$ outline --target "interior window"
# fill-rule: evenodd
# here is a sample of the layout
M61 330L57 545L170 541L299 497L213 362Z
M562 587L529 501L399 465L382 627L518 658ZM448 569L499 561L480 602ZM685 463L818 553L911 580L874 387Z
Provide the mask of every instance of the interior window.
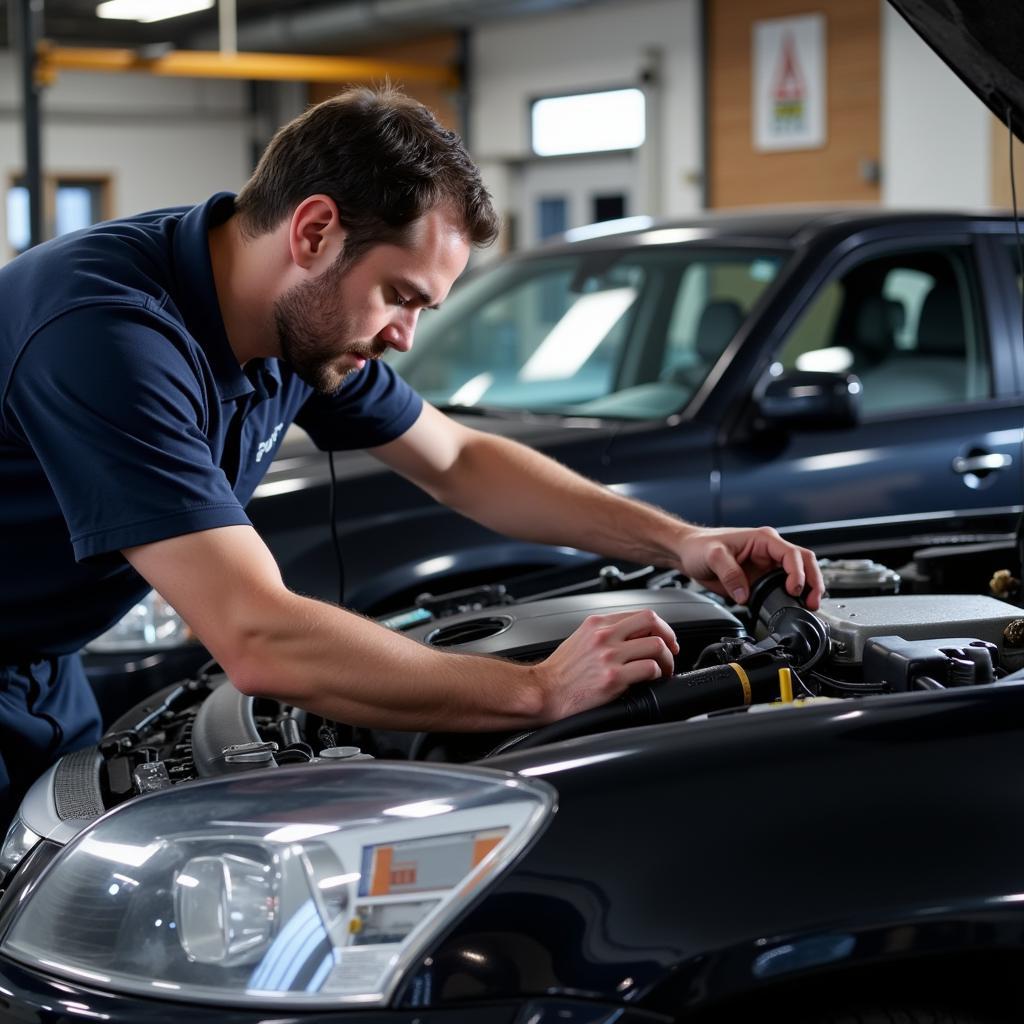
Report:
M110 182L106 177L84 178L65 176L50 176L44 183L44 229L46 238L57 236L86 227L110 216L109 205ZM28 190L21 178L16 178L7 190L6 211L8 246L15 256L29 248L30 220Z
M991 394L987 349L969 252L953 246L940 250L916 250L860 263L823 288L798 321L781 348L778 360L783 369L856 373L863 384L862 405L865 416L979 400Z

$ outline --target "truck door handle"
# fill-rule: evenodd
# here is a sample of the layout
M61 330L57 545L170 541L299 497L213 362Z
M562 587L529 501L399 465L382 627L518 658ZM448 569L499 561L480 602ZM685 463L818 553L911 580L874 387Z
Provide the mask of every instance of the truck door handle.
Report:
M974 474L1008 468L1012 463L1012 456L1005 454L990 453L973 455L966 457L958 456L952 460L952 470L959 475Z

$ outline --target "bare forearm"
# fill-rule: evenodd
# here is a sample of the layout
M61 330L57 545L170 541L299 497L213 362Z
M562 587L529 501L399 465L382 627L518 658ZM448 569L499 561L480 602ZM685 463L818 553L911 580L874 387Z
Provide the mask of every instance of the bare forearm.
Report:
M224 661L234 684L247 693L277 697L329 718L361 726L416 730L495 730L535 725L545 718L542 697L531 668L498 659L451 654L434 650L343 609L285 592L272 605L246 609L245 622L234 634L238 641Z
M673 567L677 565L680 541L693 527L679 519L652 506L622 496L584 478L539 453L504 439L488 436L465 448L449 473L445 491L437 495L439 499L494 530L527 540L570 545L614 558Z
M499 730L539 725L608 702L630 686L671 672L678 645L668 625L648 610L591 616L543 662L528 666L498 659L453 654L422 645L360 616L288 591L270 554L250 526L227 526L180 536L125 550L124 555L136 570L165 596L193 629L240 690L253 696L273 697L350 724L410 730Z

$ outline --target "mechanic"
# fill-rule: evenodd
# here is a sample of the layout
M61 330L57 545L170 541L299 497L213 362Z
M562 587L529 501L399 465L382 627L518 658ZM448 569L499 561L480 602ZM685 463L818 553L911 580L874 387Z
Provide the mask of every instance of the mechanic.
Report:
M592 616L547 659L533 666L433 650L336 606L292 593L243 511L289 422L298 422L322 449L365 448L437 499L499 532L638 562L669 566L742 602L750 580L776 564L785 567L791 594L809 587L812 608L824 589L814 556L767 529L704 529L613 493L517 443L459 425L419 398L378 356L411 347L419 311L443 302L474 246L493 241L498 221L477 169L459 140L418 103L389 88L353 90L311 108L277 133L240 194L220 194L193 208L167 209L95 226L33 248L0 271L0 550L0 820L9 820L29 783L60 755L99 740L100 716L76 651L116 622L153 586L171 603L244 694L274 696L338 722L406 730L508 730L544 723L610 701L632 684L670 673L678 646L668 625L652 612Z

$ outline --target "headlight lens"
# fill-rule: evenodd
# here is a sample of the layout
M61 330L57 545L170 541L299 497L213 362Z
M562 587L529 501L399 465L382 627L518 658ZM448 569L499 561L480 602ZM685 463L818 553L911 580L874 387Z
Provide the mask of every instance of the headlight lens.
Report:
M0 851L0 883L16 867L42 838L34 832L18 817L9 828Z
M180 787L126 804L83 833L55 859L19 912L2 946L6 956L66 977L98 983L112 990L242 1006L385 1004L403 975L480 890L506 868L549 818L554 808L553 790L545 783L488 770L359 762L342 765L284 769Z
M113 653L140 649L154 651L165 650L179 647L194 640L194 636L191 630L175 611L172 606L155 591L151 591L144 599L137 604L112 627L87 645L86 650L99 654Z

